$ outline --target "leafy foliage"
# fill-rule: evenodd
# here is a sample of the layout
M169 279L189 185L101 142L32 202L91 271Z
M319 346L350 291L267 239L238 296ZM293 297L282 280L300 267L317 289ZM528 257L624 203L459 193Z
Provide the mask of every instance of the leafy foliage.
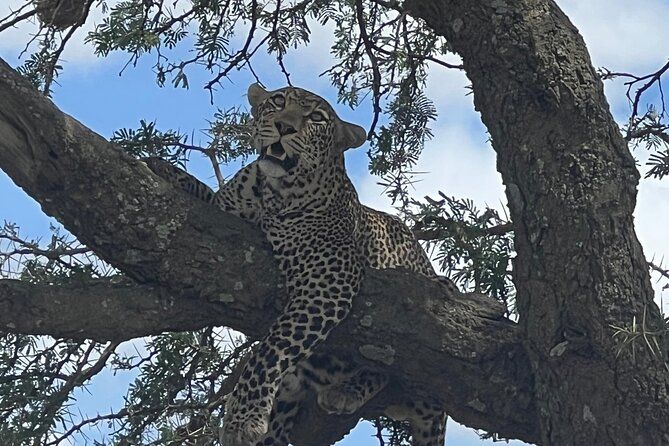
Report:
M648 161L647 160L647 165L652 166L646 174L646 177L662 178L669 175L669 149L659 150L655 153L651 154Z
M646 164L650 168L645 175L646 178L652 177L660 179L669 174L669 124L666 122L667 114L663 107L659 112L655 104L650 104L647 111L641 116L634 116L630 117L629 123L623 130L635 148L640 147L644 147L651 152Z
M250 127L251 123L251 117L249 113L238 108L232 108L225 110L219 110L215 113L213 121L210 122L210 127L208 132L211 136L211 141L208 147L216 153L217 159L220 163L229 163L237 159L241 159L245 161L255 153L251 143Z
M208 328L194 332L165 334L140 341L133 352L115 343L104 343L2 333L0 337L0 443L15 446L39 444L58 445L71 438L79 439L94 427L102 425L110 443L96 443L124 445L135 444L182 445L185 438L213 442L217 436L224 396L231 391L236 381L237 365L252 343L227 330ZM0 232L0 278L14 278L33 283L57 284L106 280L119 281L122 277L71 236L54 227L48 241L24 239L16 225L6 222ZM72 403L78 393L86 390L92 380L103 370L114 373L127 373L137 376L129 388L123 407L105 414L85 414L75 411Z
M85 387L87 381L99 371L100 364L105 361L113 351L109 346L90 341L54 340L50 338L1 333L0 340L0 443L14 445L38 444L48 444L47 440L58 426L65 426L71 416L69 404L76 389ZM73 282L88 282L117 276L117 272L101 261L69 234L63 234L60 228L51 227L52 235L46 242L23 239L16 224L5 222L0 231L0 278L14 278L29 282L55 285Z
M74 389L85 385L86 381L96 372L96 366L108 357L109 351L99 344L92 342L77 342L66 340L53 340L20 335L6 334L0 340L0 438L2 444L15 445L50 444L47 440L58 427L66 424L71 413L68 405Z
M373 2L326 1L322 0L268 1L176 0L170 3L159 0L124 0L108 8L101 4L106 16L85 39L93 45L96 54L105 57L115 50L129 54L128 65L134 65L146 54L155 54L154 70L158 84L162 86L169 82L176 87L189 88L191 70L198 66L211 73L212 78L204 87L212 91L234 71L247 68L255 75L252 59L260 49L275 57L289 84L290 74L283 61L287 53L309 43L314 22L324 26L335 26L332 53L337 62L326 73L338 90L340 100L352 107L358 106L371 92L374 116L369 132L371 144L370 170L381 177L391 199L408 206L408 186L413 180L412 170L427 139L432 137L428 125L436 117L436 108L423 92L429 63L450 68L462 68L440 59L450 51L447 42L428 31L423 23L411 18L400 10L383 7ZM171 131L159 134L145 122L134 134L116 132L116 139L132 152L150 152L176 163L182 163L186 142L186 135ZM59 42L53 29L46 25L39 49L25 64L23 71L34 84L48 90L51 82L44 73L52 77L58 74ZM376 130L383 111L386 123ZM246 34L241 44L235 37Z
M47 50L31 54L30 56L21 66L17 67L17 71L28 79L35 88L39 90L43 90L47 81L47 74L50 69L52 78L57 78L63 67L59 64L52 64L52 57L49 53L49 50L53 49L49 46Z
M412 19L398 11L385 9L374 3L367 5L363 2L347 3L340 2L321 9L316 18L323 24L332 21L335 25L335 40L331 53L340 61L325 72L338 89L339 99L354 108L371 92L374 114L369 134L371 146L369 153L371 173L380 176L388 194L394 205L398 200L402 207L407 206L409 201L407 188L413 180L412 168L416 163L425 143L433 135L427 125L436 118L436 108L424 93L428 62L451 68L461 68L438 58L449 53L448 42L427 31L423 23ZM376 131L377 123L383 110L387 121Z
M140 127L136 129L123 128L115 131L110 140L118 145L122 150L136 158L153 157L159 157L166 160L175 165L184 166L189 159L191 152L198 152L210 158L218 175L218 165L222 163L226 164L237 159L245 161L255 152L250 142L250 129L249 125L251 118L249 113L238 108L231 108L226 110L218 110L214 116L214 120L209 123L209 128L203 132L205 138L210 141L205 147L192 144L194 137L175 130L162 131L157 129L155 122L140 121Z
M106 9L104 0L27 0L23 5L11 11L6 17L0 18L0 32L35 16L38 18L39 27L29 40L22 54L28 51L32 44L37 42L37 49L18 70L28 78L34 86L42 91L45 95L50 96L52 90L52 86L62 67L59 62L65 47L79 28L83 25L94 2Z
M267 52L276 56L280 64L289 47L295 47L308 42L310 33L305 17L316 2L286 2L286 6L281 2L258 3L254 0L249 3L238 0L224 2L208 0L181 1L177 0L173 2L127 0L112 7L109 15L86 39L94 44L96 53L103 56L117 50L126 51L130 56L130 63L134 63L146 53L157 52L158 58L154 67L159 85L164 85L170 76L172 85L188 88L188 69L193 66L200 66L216 75L207 86L210 90L232 71L251 66L251 56L264 45ZM169 53L183 43L187 43L193 50L189 57L172 60ZM237 50L232 49L234 37L242 26L248 26L248 36L243 46Z
M140 373L130 387L123 410L108 416L114 428L113 445L137 444L175 445L190 442L201 444L218 444L218 430L222 418L223 398L232 388L236 379L236 366L249 344L243 342L240 337L209 328L195 332L183 333L170 333L154 337L146 343L146 353L133 357L117 357L112 365L117 369L136 369Z
M457 199L439 192L440 199L436 200L426 197L424 202L413 201L414 208L407 214L409 219L414 222L413 229L418 238L426 241L428 250L439 264L442 270L463 289L487 294L507 304L511 309L515 292L510 274L513 252L513 241L510 223L500 218L496 210L489 208L480 211L470 199Z
M65 232L59 227L50 226L51 235L46 244L39 239L29 240L22 237L19 229L14 223L6 222L0 230L0 278L12 278L34 283L61 284L73 281L90 281L102 278L109 278L120 275L117 271L98 258L70 234Z
M122 128L114 132L110 141L116 144L125 152L137 158L141 158L155 156L165 159L176 165L184 165L189 146L185 143L189 137L176 131L170 130L164 132L156 129L156 123L140 120L140 127L136 129Z
M399 96L394 99L388 106L388 112L393 118L389 124L380 126L379 136L372 141L371 149L368 153L370 160L370 172L382 178L380 184L385 187L386 192L394 205L398 204L404 211L410 202L408 187L413 180L412 169L417 163L425 142L433 136L427 124L436 117L436 110L433 104L419 92L415 98L400 92Z
M186 440L217 444L218 430L222 416L223 398L233 387L238 371L237 364L249 345L233 335L209 328L196 332L167 334L151 338L133 354L124 353L116 344L104 345L88 341L54 340L50 338L7 334L0 339L0 437L3 443L17 446L37 444L56 445L72 438L79 438L95 426L104 425L108 443L95 443L120 445L139 444L171 445L185 444ZM130 386L123 408L108 413L92 415L75 412L69 402L105 367L115 373L131 373L138 376Z

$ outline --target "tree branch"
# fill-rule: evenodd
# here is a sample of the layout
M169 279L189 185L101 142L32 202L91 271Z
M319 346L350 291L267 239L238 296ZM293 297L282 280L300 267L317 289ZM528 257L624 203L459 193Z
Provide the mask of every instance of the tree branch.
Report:
M5 17L0 19L0 32L15 25L20 22L29 18L38 13L38 8L35 8L24 13L20 13L24 9L32 4L28 2L15 11L12 11L9 15Z
M669 270L665 269L660 266L656 265L653 261L647 263L650 269L657 272L666 279L669 279ZM666 284L663 289L667 288Z
M0 327L7 331L26 334L43 335L80 340L91 339L98 341L121 341L168 331L179 331L192 330L219 323L221 307L205 300L196 303L190 300L176 298L156 286L122 283L112 283L108 280L100 280L90 283L75 282L67 285L34 284L16 280L0 280Z
M613 79L619 76L632 79L624 83L627 87L626 95L632 107L632 112L630 118L631 123L635 122L639 114L639 110L640 100L644 93L655 84L659 85L663 108L664 113L664 103L661 85L661 78L669 69L669 61L656 71L647 75L639 76L628 73L618 72L612 72L607 69L602 69L602 79ZM636 84L647 80L647 82L640 86L636 91L633 98L630 91ZM633 126L629 127L626 137L628 140L632 138Z
M458 224L463 226L465 225L454 220L448 219L441 217L431 217L431 223L436 223L444 228L430 228L426 229L420 228L414 228L412 231L415 237L419 240L428 241L439 240L450 235L449 229ZM479 229L474 227L467 228L472 231L476 231L479 236L500 236L513 231L513 223L503 223L498 225L483 229Z
M39 315L54 315L45 308L54 303L56 294L63 309L104 308L118 308L117 316L110 310L89 323L70 319L71 329L51 330L55 335L70 333L100 338L118 339L169 329L186 330L209 324L226 325L251 335L262 335L281 309L282 283L269 248L261 232L240 220L192 199L155 176L142 162L130 158L60 110L33 89L4 62L0 62L0 168L99 256L144 285L134 289L98 289L86 296L72 294L68 300L65 291L49 290L40 298L35 287L5 300L3 323L27 324L26 319L12 311L38 314L31 326L45 332L50 321L55 325L63 319L40 319ZM379 396L381 402L421 396L428 398L439 397L456 420L477 428L528 441L538 440L527 363L519 341L520 334L515 324L499 317L503 310L493 301L478 295L464 295L448 301L438 283L399 271L370 271L351 314L322 347L322 352L359 352L352 360L372 362L390 372L395 383ZM344 434L357 417L327 417L315 410L306 417L316 417L296 432L295 444L309 444L308 438L318 431L318 440ZM17 306L24 297L42 302L35 313ZM123 329L112 330L122 317L127 319ZM10 284L9 289L16 293L17 285Z

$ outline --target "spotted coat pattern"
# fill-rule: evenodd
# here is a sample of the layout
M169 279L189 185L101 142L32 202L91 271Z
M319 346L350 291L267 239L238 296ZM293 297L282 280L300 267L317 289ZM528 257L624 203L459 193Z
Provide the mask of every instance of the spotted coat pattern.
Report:
M248 94L254 119L253 142L259 158L242 169L215 194L205 185L182 171L160 174L170 177L184 190L260 226L269 241L286 281L288 301L284 310L246 364L236 387L227 401L221 439L224 446L287 446L291 427L305 387L317 389L319 406L331 413L353 413L387 384L384 375L366 369L354 368L339 360L312 352L347 315L362 282L364 267L381 268L405 267L431 278L438 279L428 259L408 228L397 218L361 205L344 168L344 150L364 144L366 136L362 127L342 121L325 100L305 90L291 87L269 92L254 84ZM392 418L410 420L414 446L441 446L444 442L446 415L440 407L413 401L405 406L387 409Z

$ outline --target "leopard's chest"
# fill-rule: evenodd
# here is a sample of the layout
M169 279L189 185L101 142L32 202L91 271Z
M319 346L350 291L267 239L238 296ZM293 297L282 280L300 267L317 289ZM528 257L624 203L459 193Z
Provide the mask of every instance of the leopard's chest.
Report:
M359 251L356 234L357 225L353 214L339 209L329 209L321 212L308 212L296 211L273 214L265 214L261 222L261 227L273 249L275 257L279 260L290 260L290 265L294 266L305 262L314 261L318 262L320 257L331 257L331 253L344 246L350 251Z

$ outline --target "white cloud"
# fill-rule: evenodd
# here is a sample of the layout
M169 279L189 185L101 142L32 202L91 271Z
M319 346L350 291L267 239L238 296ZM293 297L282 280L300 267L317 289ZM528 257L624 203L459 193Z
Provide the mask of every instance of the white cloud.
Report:
M591 54L594 66L604 66L617 70L637 70L641 72L659 67L667 59L666 44L669 40L669 28L666 21L669 16L669 3L664 0L640 0L636 1L622 0L556 0L582 34Z

